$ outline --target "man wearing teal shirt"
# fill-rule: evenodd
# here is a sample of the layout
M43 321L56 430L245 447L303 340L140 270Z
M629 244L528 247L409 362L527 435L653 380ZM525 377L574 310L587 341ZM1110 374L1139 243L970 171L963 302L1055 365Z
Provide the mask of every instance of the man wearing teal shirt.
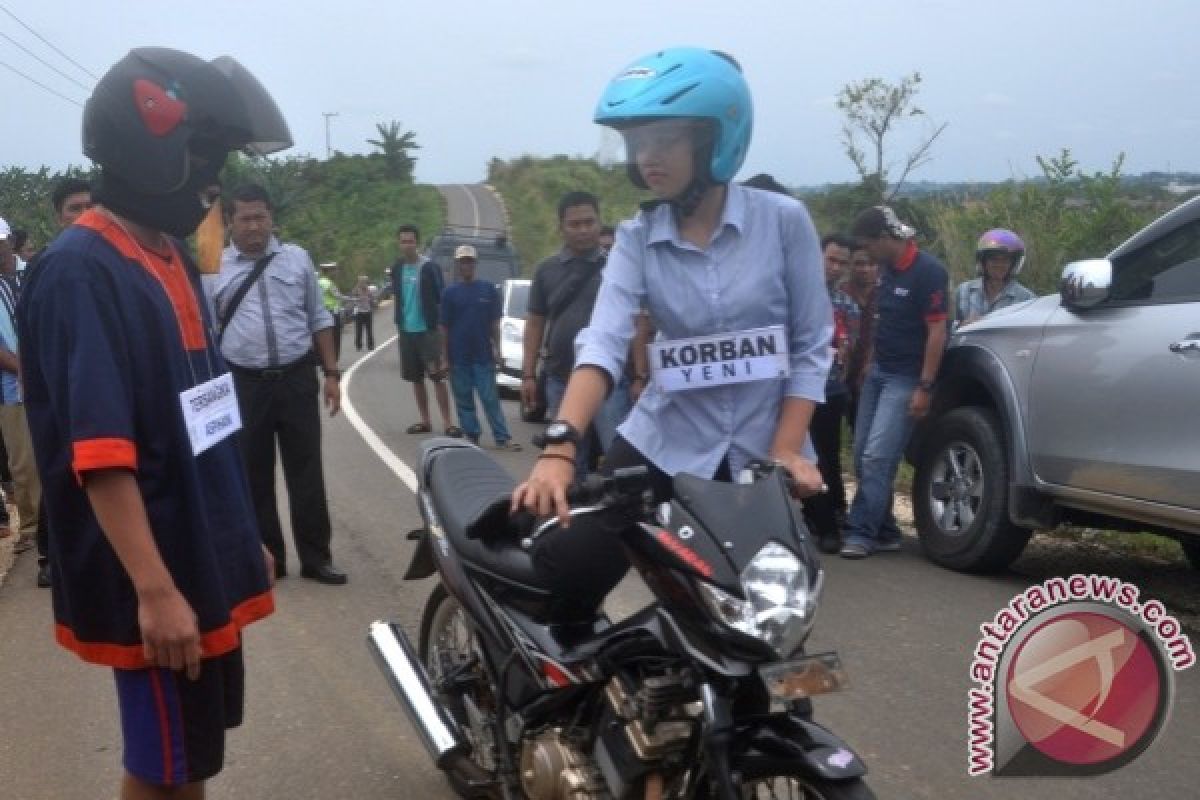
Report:
M398 329L402 378L412 383L421 421L410 425L405 432L412 434L428 433L432 431L425 377L431 379L447 436L461 437L463 432L451 421L448 392L445 382L448 366L443 364L439 329L439 306L444 283L440 268L432 261L421 259L419 252L419 232L416 226L405 224L397 229L399 258L389 271L392 293L395 299L395 322Z

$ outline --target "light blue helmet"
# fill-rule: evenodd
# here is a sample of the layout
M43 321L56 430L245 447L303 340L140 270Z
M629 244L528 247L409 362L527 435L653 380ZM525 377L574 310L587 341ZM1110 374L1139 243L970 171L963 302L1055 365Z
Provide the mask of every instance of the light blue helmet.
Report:
M680 118L709 120L713 128L711 155L707 160L709 179L717 183L727 183L732 180L745 159L751 139L753 114L751 94L739 67L731 57L719 52L700 48L680 47L657 51L633 62L610 81L598 103L594 117L595 122L618 130L654 120ZM636 185L644 186L635 168L629 172Z

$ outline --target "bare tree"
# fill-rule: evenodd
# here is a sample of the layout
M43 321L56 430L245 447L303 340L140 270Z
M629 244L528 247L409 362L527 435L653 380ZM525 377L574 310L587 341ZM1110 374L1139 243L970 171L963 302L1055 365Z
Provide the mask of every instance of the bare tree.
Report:
M899 169L887 161L886 141L900 123L913 117L926 117L925 111L916 105L915 100L922 79L919 72L914 72L893 86L876 77L849 84L838 93L837 106L846 117L842 128L842 144L864 183L874 188L881 201L890 202L911 172L929 161L932 145L945 129L948 123L937 125L930 123L930 129L915 149L906 155ZM893 181L890 177L898 171L899 176Z

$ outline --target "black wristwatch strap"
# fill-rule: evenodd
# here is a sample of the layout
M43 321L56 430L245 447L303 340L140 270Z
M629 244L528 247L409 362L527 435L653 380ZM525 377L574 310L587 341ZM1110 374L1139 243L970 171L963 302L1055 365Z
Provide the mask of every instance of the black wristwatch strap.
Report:
M578 446L582 438L580 431L572 424L565 420L559 419L554 421L547 426L547 431L557 426L565 427L565 435L553 436L547 435L546 440L547 444L560 444L569 443Z

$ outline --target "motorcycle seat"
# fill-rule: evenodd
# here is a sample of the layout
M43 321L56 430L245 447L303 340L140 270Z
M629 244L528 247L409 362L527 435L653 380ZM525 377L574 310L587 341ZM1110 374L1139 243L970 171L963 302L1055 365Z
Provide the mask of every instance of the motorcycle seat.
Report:
M497 531L495 535L483 535L471 530L488 511L494 519L497 505L507 503L516 485L515 481L500 465L479 449L471 446L444 448L436 453L428 467L428 485L433 503L450 543L466 564L474 569L533 592L545 594L547 590L540 588L530 552L523 549L509 531Z

